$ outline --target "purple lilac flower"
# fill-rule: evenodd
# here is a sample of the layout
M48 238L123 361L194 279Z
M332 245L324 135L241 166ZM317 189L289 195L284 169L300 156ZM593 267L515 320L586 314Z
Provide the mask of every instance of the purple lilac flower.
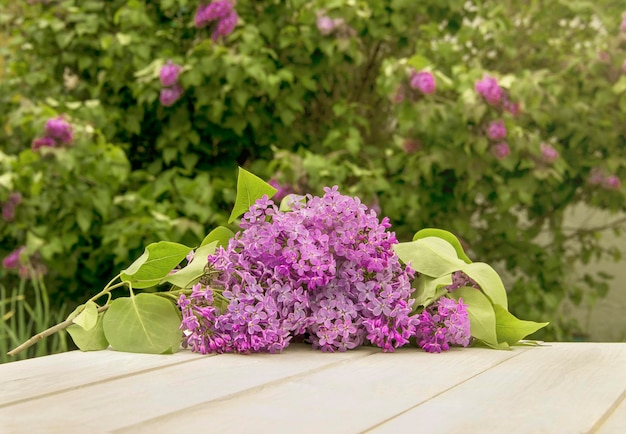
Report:
M518 103L513 103L505 96L503 104L503 108L514 116L516 116L520 114L521 110L520 104Z
M212 40L217 41L220 37L224 37L232 32L238 21L238 16L231 2L227 0L218 0L208 4L200 5L196 11L195 20L195 25L200 28L205 26L214 25L214 29L212 33Z
M475 85L475 90L482 96L486 99L489 104L493 105L497 105L501 100L503 95L503 89L499 86L496 78L486 75L485 75L482 80L477 81Z
M510 155L510 149L508 143L504 142L499 142L501 143L495 144L492 148L492 152L495 157L499 160L501 160L505 158L509 155Z
M593 168L590 172L588 179L588 183L595 186L600 185L604 182L605 179L605 175L603 170L599 168Z
M450 293L460 288L465 287L471 287L475 288L480 289L479 285L472 279L468 275L461 271L457 271L452 273L452 284L446 287L446 288Z
M426 351L431 353L445 351L449 349L451 345L460 345L465 347L469 344L471 337L469 316L467 310L462 298L457 301L445 297L441 297L434 303L423 311L419 316L419 324L417 328L416 337L418 345Z
M416 72L412 70L410 78L410 85L411 87L420 91L425 94L431 94L435 91L436 85L435 79L431 72L425 71Z
M267 182L272 186L278 190L273 197L276 202L280 202L285 197L290 194L294 193L293 189L290 185L286 184L280 184L274 177Z
M619 190L621 186L621 182L619 178L615 175L612 175L605 177L602 182L603 189L604 188L608 190Z
M550 164L554 162L559 158L559 154L557 150L553 147L550 145L546 143L541 143L541 151L542 157L545 162Z
M332 33L335 28L335 21L331 18L325 15L320 14L317 18L316 24L318 29L322 35L326 36Z
M32 150L35 151L43 147L55 147L56 143L55 139L54 138L45 136L45 137L38 138L33 141L32 146Z
M174 86L178 81L178 77L183 68L180 65L172 63L170 59L161 69L160 72L160 81L163 86L168 87Z
M69 123L60 116L59 117L50 119L46 122L45 129L46 136L64 144L69 144L72 139L72 129Z
M174 86L161 89L160 97L160 101L163 106L168 107L173 105L177 101L178 101L184 92L183 88L178 85L174 85Z
M7 201L2 204L2 219L7 222L13 221L15 217L15 210L18 205L22 202L22 197L21 193L17 192L13 192L9 194Z
M622 16L622 21L620 27L620 29L622 32L626 32L626 12L624 12Z
M23 246L15 250L10 253L4 258L2 264L4 268L10 269L14 269L20 267L20 253L26 248Z
M505 138L507 134L507 130L503 120L499 120L495 121L492 121L489 125L487 130L487 134L489 138L496 141L501 140Z
M335 187L326 189L323 197L306 196L306 201L295 201L290 212L282 212L266 197L257 201L243 217L240 232L231 239L227 248L220 248L208 258L212 271L209 286L195 288L191 295L180 299L179 304L183 313L183 343L200 352L280 352L294 338L307 337L314 347L326 351L344 351L361 345L367 340L389 352L404 344L415 333L416 317L410 316L412 304L410 280L414 271L401 265L391 248L397 241L386 217L381 221L356 198L341 195ZM218 295L228 302L218 311L212 304Z

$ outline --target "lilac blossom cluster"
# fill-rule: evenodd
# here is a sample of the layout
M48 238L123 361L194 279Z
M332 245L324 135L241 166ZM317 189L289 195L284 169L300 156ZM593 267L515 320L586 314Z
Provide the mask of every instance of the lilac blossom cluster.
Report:
M431 94L435 92L436 87L436 83L434 77L432 73L428 71L418 71L412 70L410 76L409 80L409 84L411 88L419 90L422 94Z
M182 70L182 66L174 63L170 60L161 68L159 76L162 87L160 94L160 101L163 106L168 107L173 105L177 101L178 101L184 92L182 87L179 82L179 75Z
M232 2L228 0L219 0L206 4L201 4L196 11L195 20L195 24L197 28L208 27L212 28L212 37L213 41L218 41L220 37L225 37L233 31L238 21L238 16Z
M445 351L449 349L451 345L468 346L471 337L470 328L470 323L466 305L461 298L457 301L446 297L442 297L419 314L419 325L416 335L416 339L419 346L426 351L431 353Z
M28 261L23 261L22 259L25 254L26 247L22 246L12 251L3 259L2 264L3 267L10 270L17 269L20 277L26 279L35 278L46 274L48 270L46 266L39 261L33 258L29 258Z
M16 208L22 201L22 197L21 193L17 192L13 192L9 194L9 195L6 201L1 204L2 212L2 219L6 222L10 222L14 220L15 216Z
M618 176L614 175L607 175L604 170L599 168L595 168L591 170L588 179L588 184L595 186L600 186L607 190L619 190L621 187L621 181Z
M498 83L497 79L491 76L485 75L482 80L477 81L475 84L475 91L487 101L487 103L493 106L500 106L505 110L515 116L520 113L520 107L519 103L514 103L510 101L507 95Z
M397 241L386 217L379 222L377 216L356 198L341 195L334 186L326 189L323 197L306 196L306 200L291 202L292 211L282 212L267 197L257 201L243 217L240 232L231 239L227 247L218 249L214 255L209 256L210 281L196 286L189 296L180 296L179 305L183 313L183 343L198 352L280 352L292 339L305 340L323 351L343 351L354 348L368 341L389 352L405 344L416 333L417 317L411 314L412 302L410 280L414 272L401 264L391 248ZM218 309L215 302L219 298L228 302L226 307Z
M34 140L32 144L32 149L35 151L43 147L52 147L50 148L71 144L73 138L71 125L61 116L49 119L45 125L45 132L44 136Z

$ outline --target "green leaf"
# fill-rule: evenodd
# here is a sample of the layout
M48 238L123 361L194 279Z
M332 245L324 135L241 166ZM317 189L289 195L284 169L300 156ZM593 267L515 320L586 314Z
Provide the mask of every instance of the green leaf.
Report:
M123 282L128 282L135 288L146 288L151 287L157 284L161 281L181 262L192 249L181 244L171 242L161 241L147 246L145 252L134 262L126 269L122 271L120 276Z
M501 279L497 272L492 267L485 263L477 262L476 263L466 264L460 269L474 280L493 304L499 305L506 309L508 308L507 294Z
M209 244L204 245L198 248L195 252L193 260L185 267L165 277L164 282L168 282L180 288L186 288L190 287L198 281L202 277L205 267L208 263L207 256L215 252L218 243L217 239Z
M548 325L548 322L538 323L533 321L521 320L517 318L505 309L498 305L493 305L496 317L496 327L497 337L499 342L505 342L511 345L515 345L522 339L527 336Z
M417 310L420 306L427 307L440 297L448 292L445 287L452 284L452 278L450 274L438 278L434 278L423 274L414 280L415 290L411 296L415 301L413 307L413 311Z
M201 244L201 247L211 243L217 241L216 247L220 246L225 247L227 246L229 241L235 234L228 228L224 226L219 226L212 230L204 239Z
M104 333L112 348L119 351L156 354L173 353L177 351L181 342L180 321L180 316L176 307L171 301L154 294L141 293L130 297L121 297L112 301L103 321Z
M464 251L458 239L455 235L448 231L440 229L432 228L426 228L417 232L413 237L413 241L429 237L438 237L443 239L449 243L453 246L456 252L458 257L467 263L473 262L467 256Z
M459 270L465 265L465 262L459 259L453 246L448 242L438 237L426 237L415 241L400 243L393 246L395 252L402 261L407 264L411 262L411 267L418 272L435 278L443 276Z
M254 204L256 200L260 199L265 195L272 197L277 191L276 189L255 175L240 167L239 170L237 185L237 194L234 207L229 218L228 223L231 223L238 217L249 210L250 206Z
M81 351L95 351L107 349L109 345L104 333L103 322L104 311L97 315L95 326L87 330L86 330L80 326L75 324L70 325L67 330L74 342Z
M479 289L468 287L462 287L449 294L455 299L458 300L462 298L464 303L467 304L467 309L470 321L470 328L471 334L474 338L478 339L490 347L497 349L506 349L508 345L499 343L497 338L496 327L496 317L493 306L487 297Z
M69 316L71 317L73 313L78 313L73 318L72 322L86 331L90 330L96 325L98 318L98 307L96 303L92 301L90 301L85 304L78 306L76 310Z
M420 55L416 54L407 60L407 64L412 67L416 70L418 71L423 69L431 64L432 62L428 59Z

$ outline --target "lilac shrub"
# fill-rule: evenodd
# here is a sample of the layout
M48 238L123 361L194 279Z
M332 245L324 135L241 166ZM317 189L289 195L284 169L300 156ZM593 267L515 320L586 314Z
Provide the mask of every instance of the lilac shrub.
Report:
M407 343L421 326L416 314L412 314L411 283L414 271L402 265L391 247L398 242L386 217L379 221L375 212L369 209L356 198L342 195L334 188L326 188L323 197L306 196L306 200L291 200L291 211L282 212L266 197L257 201L243 217L240 232L233 237L226 248L219 248L209 259L209 281L195 286L190 295L179 298L179 306L183 313L183 343L198 352L281 352L292 339L305 340L323 351L346 351L368 342L390 352ZM218 299L226 302L221 310L214 301ZM422 334L427 336L432 326L429 322ZM465 342L453 339L450 344Z

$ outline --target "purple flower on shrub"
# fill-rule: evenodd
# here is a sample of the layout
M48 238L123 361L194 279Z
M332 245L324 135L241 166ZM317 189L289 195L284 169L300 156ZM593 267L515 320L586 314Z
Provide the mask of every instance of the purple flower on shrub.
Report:
M612 175L605 177L602 182L603 189L604 188L608 190L619 190L621 186L621 182L619 178L615 175Z
M436 83L434 77L431 72L425 71L416 72L412 70L409 83L412 88L417 89L421 92L425 94L430 94L434 92L436 87Z
M505 138L507 134L506 127L503 120L498 120L490 123L487 130L487 134L490 139L495 140L501 140Z
M2 204L2 219L7 222L13 221L15 217L15 210L17 206L21 203L22 197L21 193L17 192L13 192L9 194L7 201Z
M552 163L558 159L559 157L559 152L554 148L550 145L546 143L541 143L541 152L543 160L547 163Z
M588 179L588 183L595 186L603 183L605 178L605 175L603 170L598 168L593 168L590 172Z
M4 258L2 264L4 268L11 269L17 269L20 265L20 253L26 248L23 246L15 250L10 253Z
M626 32L626 11L622 16L622 21L620 26L620 30L623 32Z
M238 16L231 2L227 0L218 0L208 4L204 4L199 6L196 12L195 19L195 25L199 28L211 25L215 27L212 33L212 39L216 42L220 37L224 37L232 32L238 21Z
M72 139L72 129L69 123L60 116L59 117L50 119L46 122L45 129L46 136L51 138L61 143L65 144L69 144Z
M521 111L519 103L513 103L510 101L505 97L503 105L504 109L510 113L514 116L515 116L519 115Z
M477 81L475 85L475 89L482 97L486 99L489 104L493 105L497 105L501 100L503 95L503 89L499 86L496 78L486 75L485 75L482 80Z
M53 138L49 137L42 137L34 140L32 144L32 149L35 151L43 147L55 147L56 143L56 142Z
M335 21L331 18L325 15L318 15L316 23L318 29L322 35L326 36L332 33L335 28Z
M500 142L492 147L492 152L497 159L501 160L505 158L510 155L510 150L509 145L505 142Z
M431 353L445 351L449 349L451 345L460 345L466 347L469 343L471 338L469 317L466 306L460 298L458 302L446 297L441 297L421 313L418 318L419 322L416 333L417 344L426 351Z
M183 68L180 65L172 63L170 59L160 70L160 81L163 86L168 87L174 86L178 81L178 77Z
M174 85L174 86L161 89L160 96L160 101L163 106L168 107L173 105L177 101L178 101L184 92L183 88L179 85Z

